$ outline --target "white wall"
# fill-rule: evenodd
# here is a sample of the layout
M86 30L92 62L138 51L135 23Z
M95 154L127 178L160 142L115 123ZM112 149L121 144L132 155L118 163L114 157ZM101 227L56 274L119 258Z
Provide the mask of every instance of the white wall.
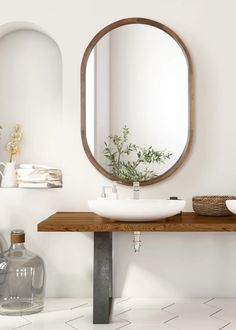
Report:
M203 0L130 0L110 1L52 0L30 1L0 0L1 10L0 24L8 23L12 21L28 21L40 26L57 42L62 53L63 71L63 121L61 153L61 161L64 174L64 186L62 190L40 191L9 189L0 189L0 230L6 235L13 227L23 227L27 232L28 247L42 255L46 260L48 272L47 292L48 296L92 296L92 234L74 233L37 233L36 228L37 223L48 215L60 210L87 210L87 200L99 195L102 184L107 182L89 162L84 153L80 136L80 64L85 47L98 30L115 20L126 17L140 16L157 20L169 26L180 35L188 47L193 59L195 91L195 136L191 154L188 159L178 172L167 180L153 186L142 188L142 197L166 197L176 195L186 198L187 202L186 210L191 210L191 196L204 193L229 194L236 194L236 154L234 146L236 138L235 119L235 83L236 69L235 16L236 4L234 0L223 1ZM115 233L114 238L114 283L115 295L156 296L236 296L236 233L143 233L143 247L140 255L133 255L131 233ZM119 187L120 195L128 197L131 193L129 187Z

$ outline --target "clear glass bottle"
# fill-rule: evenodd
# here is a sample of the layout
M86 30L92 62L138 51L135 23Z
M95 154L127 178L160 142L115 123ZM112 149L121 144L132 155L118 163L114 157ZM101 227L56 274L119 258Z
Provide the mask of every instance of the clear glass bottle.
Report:
M0 234L0 254L4 252L6 249L7 251L7 245L6 241L1 233Z
M5 315L23 315L36 313L41 311L44 305L45 283L45 267L42 258L34 254L25 248L24 244L25 240L25 234L23 230L13 230L11 233L11 245L9 249L0 255L0 314Z

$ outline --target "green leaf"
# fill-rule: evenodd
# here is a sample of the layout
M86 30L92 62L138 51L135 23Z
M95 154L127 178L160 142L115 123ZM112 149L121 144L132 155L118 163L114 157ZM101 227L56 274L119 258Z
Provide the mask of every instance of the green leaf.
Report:
M109 161L107 165L111 170L111 174L118 178L123 180L134 181L142 181L151 179L156 177L159 175L152 169L148 168L148 166L153 165L157 165L165 162L166 159L170 159L173 154L164 150L160 151L156 150L151 146L144 148L132 143L128 143L128 137L130 132L128 127L125 125L122 130L122 134L120 136L116 134L107 136L108 142L104 142L105 147L103 152L105 158Z

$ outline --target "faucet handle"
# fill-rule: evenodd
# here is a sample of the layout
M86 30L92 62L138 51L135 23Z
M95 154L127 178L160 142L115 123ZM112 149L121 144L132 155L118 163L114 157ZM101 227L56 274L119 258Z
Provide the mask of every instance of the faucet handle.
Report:
M106 190L107 189L111 189L111 194L113 195L111 195L113 199L117 199L118 198L118 194L116 185L116 181L113 181L112 185L110 186L105 186L107 185L102 186L102 189L101 198L105 198L107 197Z
M104 186L106 185L102 186L102 189L101 198L106 198L107 197L106 190L108 188L112 189L112 186Z

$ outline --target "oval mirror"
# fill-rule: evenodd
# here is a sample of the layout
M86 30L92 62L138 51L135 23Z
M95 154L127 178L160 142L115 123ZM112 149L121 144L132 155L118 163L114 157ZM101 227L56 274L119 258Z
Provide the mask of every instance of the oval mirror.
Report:
M91 162L102 174L111 179L128 185L137 180L143 185L152 184L170 176L184 161L190 148L192 132L192 68L189 54L183 42L173 31L158 22L141 18L131 18L118 21L106 27L95 36L87 47L82 61L81 70L81 129L83 145L86 153Z

